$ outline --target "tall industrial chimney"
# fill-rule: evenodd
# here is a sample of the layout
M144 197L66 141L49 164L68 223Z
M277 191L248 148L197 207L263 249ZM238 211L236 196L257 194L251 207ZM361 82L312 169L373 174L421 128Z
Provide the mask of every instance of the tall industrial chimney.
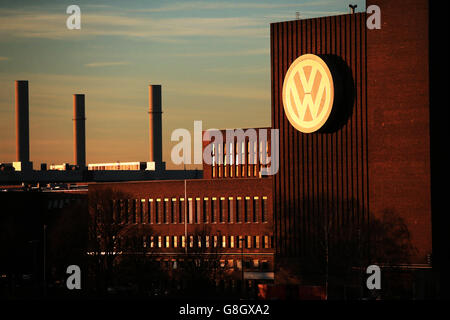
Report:
M86 158L85 135L85 94L73 94L73 127L74 149L74 160L75 164L81 168L84 168L86 165Z
M15 113L16 127L16 161L19 162L25 163L29 162L29 104L28 85L28 81L24 80L16 80L15 83Z
M149 85L149 161L158 164L162 163L162 102L161 85Z

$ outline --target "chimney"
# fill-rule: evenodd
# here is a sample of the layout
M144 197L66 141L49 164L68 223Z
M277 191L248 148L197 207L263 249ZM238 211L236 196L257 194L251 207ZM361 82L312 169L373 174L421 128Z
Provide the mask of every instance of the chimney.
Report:
M15 83L15 105L16 135L16 162L29 162L29 103L28 84L28 80L16 80Z
M85 135L85 94L73 94L73 127L74 149L74 160L75 164L81 168L84 168L86 165L86 158Z
M162 163L162 102L161 85L149 85L149 161L154 162L159 164Z

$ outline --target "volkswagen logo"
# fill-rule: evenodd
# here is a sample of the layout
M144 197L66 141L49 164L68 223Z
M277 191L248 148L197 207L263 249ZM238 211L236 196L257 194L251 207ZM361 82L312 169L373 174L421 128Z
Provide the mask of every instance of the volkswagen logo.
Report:
M298 130L304 133L310 133L319 130L326 122L332 110L334 95L334 90L333 79L330 70L325 62L318 56L311 54L306 54L297 58L290 66L286 74L283 85L282 96L285 113L290 123Z

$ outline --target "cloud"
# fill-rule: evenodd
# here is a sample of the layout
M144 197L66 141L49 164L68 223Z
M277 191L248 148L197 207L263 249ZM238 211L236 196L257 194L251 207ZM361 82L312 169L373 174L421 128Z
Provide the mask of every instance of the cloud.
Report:
M103 67L116 66L127 65L131 63L124 61L120 61L118 62L94 62L86 64L85 65L85 66L90 67Z
M262 55L266 55L270 54L270 50L267 48L265 49L259 49L243 50L227 51L205 52L191 52L175 53L171 54L171 56L178 57L221 57L228 56L226 57L233 56L245 56Z
M242 68L230 67L217 67L213 68L209 68L204 70L208 72L227 74L240 74L253 75L267 74L271 73L269 67L246 67Z
M333 1L321 1L302 3L270 3L234 2L221 2L191 1L193 2L186 1L184 2L179 2L155 8L134 9L130 9L129 12L142 12L155 13L176 11L203 10L214 10L237 9L269 9L292 8L311 6L318 6L329 5Z
M7 57L0 56L0 61L5 61L10 59Z
M268 24L261 18L237 17L218 18L192 17L166 18L156 17L140 17L126 16L120 13L114 12L99 14L81 13L81 30L68 30L65 25L67 15L62 14L33 12L25 10L6 10L0 18L0 34L3 38L16 37L58 39L76 39L82 37L105 36L118 36L140 38L150 38L163 41L172 38L179 38L191 36L203 37L207 36L216 37L268 37Z

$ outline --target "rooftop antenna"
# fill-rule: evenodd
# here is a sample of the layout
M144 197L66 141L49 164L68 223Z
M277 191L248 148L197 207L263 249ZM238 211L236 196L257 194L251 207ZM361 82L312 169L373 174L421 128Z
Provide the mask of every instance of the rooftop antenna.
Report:
M300 12L297 11L296 14L296 20L300 20Z
M349 4L350 9L350 13L353 14L354 14L357 7L357 5L355 5Z

